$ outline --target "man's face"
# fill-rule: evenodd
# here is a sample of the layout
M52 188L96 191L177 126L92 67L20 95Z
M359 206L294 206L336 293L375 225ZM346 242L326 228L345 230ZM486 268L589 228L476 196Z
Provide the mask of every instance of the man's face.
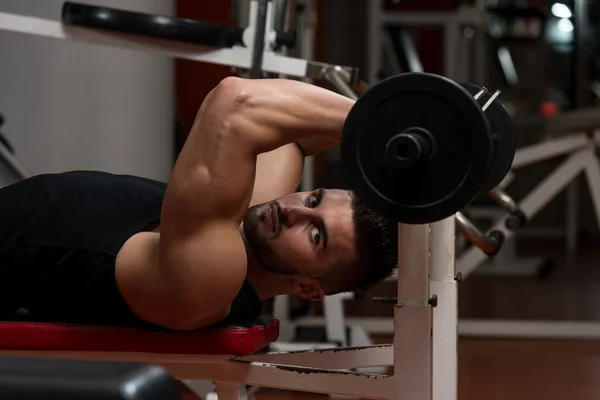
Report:
M348 191L331 189L319 189L312 192L294 193L274 201L251 207L246 214L244 221L244 233L253 252L263 266L271 272L288 275L298 275L317 279L331 270L338 262L349 260L355 257L354 240L354 229L352 219L351 199Z

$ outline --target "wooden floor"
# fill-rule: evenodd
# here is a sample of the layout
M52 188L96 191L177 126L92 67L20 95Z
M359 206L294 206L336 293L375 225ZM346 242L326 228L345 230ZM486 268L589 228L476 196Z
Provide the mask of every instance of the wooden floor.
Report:
M531 400L535 399L554 400L583 400L600 399L600 342L592 341L581 342L543 341L479 340L459 340L459 400L485 399L490 400Z

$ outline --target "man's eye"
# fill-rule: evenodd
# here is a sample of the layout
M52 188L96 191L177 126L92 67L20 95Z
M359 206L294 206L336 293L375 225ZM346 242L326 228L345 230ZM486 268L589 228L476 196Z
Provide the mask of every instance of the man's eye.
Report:
M313 208L317 206L318 202L317 196L311 195L308 200L308 207Z
M320 232L318 228L314 228L311 232L311 236L312 242L316 245L318 245L320 241L321 236Z

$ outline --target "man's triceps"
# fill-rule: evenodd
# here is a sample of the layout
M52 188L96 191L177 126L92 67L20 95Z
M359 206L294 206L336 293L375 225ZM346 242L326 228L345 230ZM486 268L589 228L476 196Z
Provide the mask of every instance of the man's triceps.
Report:
M165 295L170 299L174 324L180 324L182 329L193 329L203 327L206 323L226 315L230 305L242 286L246 273L246 257L245 248L236 225L213 223L195 235L182 239L177 245L165 246L159 256L159 276L168 291Z

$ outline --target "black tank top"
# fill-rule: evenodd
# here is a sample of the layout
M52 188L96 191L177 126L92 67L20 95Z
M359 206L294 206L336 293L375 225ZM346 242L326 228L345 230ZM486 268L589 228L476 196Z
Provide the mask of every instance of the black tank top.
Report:
M128 238L159 223L162 203L166 188L166 183L139 177L88 171L76 171L57 174L42 174L0 189L0 313L5 319L17 309L27 309L30 320L136 326L147 325L132 313L118 290L115 275L115 261L118 252ZM231 313L225 323L252 320L262 312L261 303L254 289L246 282L233 302Z

